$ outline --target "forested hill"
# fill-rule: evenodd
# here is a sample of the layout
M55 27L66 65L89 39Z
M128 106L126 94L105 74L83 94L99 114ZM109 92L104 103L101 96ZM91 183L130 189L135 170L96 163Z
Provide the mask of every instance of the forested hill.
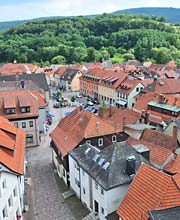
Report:
M114 12L116 14L143 14L151 16L161 16L165 17L165 18L168 22L175 23L180 23L180 9L176 8L170 8L152 7L146 7L144 8L136 8L121 10Z
M30 22L9 30L0 35L0 58L1 62L12 62L16 59L19 62L29 63L34 62L40 63L43 65L47 65L51 63L76 63L98 61L111 58L114 61L124 61L130 59L137 59L141 61L148 60L159 63L165 63L169 60L173 59L180 63L180 41L179 26L174 26L168 23L163 22L163 18L155 17L151 18L143 15L123 15L105 14L94 18L80 17L71 18L51 19Z

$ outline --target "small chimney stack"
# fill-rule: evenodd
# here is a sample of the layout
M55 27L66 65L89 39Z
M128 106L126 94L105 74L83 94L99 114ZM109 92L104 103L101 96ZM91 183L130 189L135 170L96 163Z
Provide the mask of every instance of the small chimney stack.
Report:
M173 137L176 141L178 137L178 129L177 125L174 125L173 128Z
M126 119L127 116L123 116L123 121L122 119L123 126L123 130L125 125Z
M23 80L20 81L21 87L23 90L25 87L25 81Z
M128 157L127 160L127 164L126 171L129 176L134 175L136 170L136 159L134 155L132 155Z
M149 112L145 112L145 124L148 124L149 120Z

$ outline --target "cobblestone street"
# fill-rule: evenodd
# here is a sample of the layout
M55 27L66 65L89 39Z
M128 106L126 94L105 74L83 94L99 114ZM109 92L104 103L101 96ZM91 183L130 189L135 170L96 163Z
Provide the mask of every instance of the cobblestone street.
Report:
M64 114L64 112L68 110L73 110L71 109L55 109L49 108L51 109L51 113L55 115L53 119L53 124L51 125L47 135L42 137L40 146L32 148L27 148L28 171L26 177L29 177L30 181L30 184L26 184L26 203L29 207L29 211L25 215L25 219L28 220L76 220L83 219L80 217L75 216L72 212L70 207L63 198L61 194L60 189L59 182L57 185L57 178L55 178L56 174L54 172L54 168L52 164L52 150L49 146L50 139L49 134L54 128L57 124L59 120ZM79 205L80 208L81 205L77 198L73 198L77 201L73 202L75 205ZM86 211L82 206L83 214L86 214ZM80 210L76 211L80 213ZM60 113L56 111L61 111ZM52 108L52 102L51 105Z

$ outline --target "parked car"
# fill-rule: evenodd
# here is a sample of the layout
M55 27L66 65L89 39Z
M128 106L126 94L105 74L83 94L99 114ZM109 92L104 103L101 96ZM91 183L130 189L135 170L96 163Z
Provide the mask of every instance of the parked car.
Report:
M94 99L95 100L92 100L94 104L98 105L99 104L100 104L98 100Z
M53 104L53 107L56 108L60 108L60 104L61 103L57 102Z
M82 98L82 96L78 94L77 93L76 98Z
M89 101L88 100L87 105L92 106L95 104L91 101Z

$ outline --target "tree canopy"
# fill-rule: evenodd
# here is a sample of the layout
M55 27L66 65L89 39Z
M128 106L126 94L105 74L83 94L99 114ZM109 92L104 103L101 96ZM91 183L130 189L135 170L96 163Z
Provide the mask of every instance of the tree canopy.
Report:
M72 18L54 18L30 22L14 28L0 34L0 58L1 62L13 62L16 58L17 62L46 64L49 63L57 64L90 62L97 61L101 61L105 59L120 60L137 59L141 61L149 60L153 60L158 63L165 63L168 59L172 59L176 61L180 64L180 36L179 27L165 22L164 19L157 18L157 16L151 17L144 15L126 15L105 14L91 18L81 16Z

